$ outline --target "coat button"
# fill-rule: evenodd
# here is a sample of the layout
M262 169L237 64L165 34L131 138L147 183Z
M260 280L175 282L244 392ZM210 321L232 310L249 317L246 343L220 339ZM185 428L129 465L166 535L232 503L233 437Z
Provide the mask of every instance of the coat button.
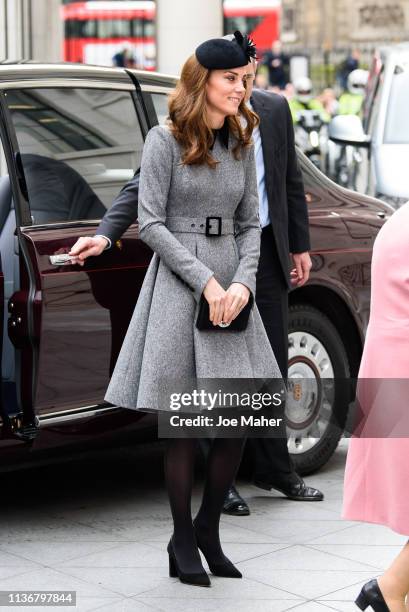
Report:
M193 223L192 222L191 227L195 227L195 224Z
M200 227L204 227L204 224L200 224Z

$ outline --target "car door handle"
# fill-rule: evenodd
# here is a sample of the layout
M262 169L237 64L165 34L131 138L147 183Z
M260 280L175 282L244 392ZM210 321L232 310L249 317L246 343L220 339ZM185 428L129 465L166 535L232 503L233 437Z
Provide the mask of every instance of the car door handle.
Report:
M49 256L50 264L58 266L71 264L74 258L68 254L64 254L51 255Z

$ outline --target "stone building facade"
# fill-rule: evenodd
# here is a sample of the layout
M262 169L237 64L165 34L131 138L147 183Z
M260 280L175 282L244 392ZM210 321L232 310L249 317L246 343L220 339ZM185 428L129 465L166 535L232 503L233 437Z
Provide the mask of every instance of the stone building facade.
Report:
M0 0L0 61L9 60L34 59L40 61L48 61L52 62L61 60L63 30L60 15L61 0Z
M362 48L388 42L400 42L409 39L409 0L282 0L282 40L293 48L308 48L324 47L330 49L357 47Z
M369 64L374 48L381 44L405 41L409 41L409 0L282 0L281 38L287 51L292 54L305 54L309 56L312 66L322 63L337 65L351 49L360 49L363 64Z

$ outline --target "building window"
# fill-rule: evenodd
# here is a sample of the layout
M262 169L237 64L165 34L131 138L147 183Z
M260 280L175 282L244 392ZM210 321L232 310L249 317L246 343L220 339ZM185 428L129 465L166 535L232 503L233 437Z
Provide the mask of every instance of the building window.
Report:
M293 42L297 39L296 28L296 11L294 5L288 6L282 8L281 40L284 42Z

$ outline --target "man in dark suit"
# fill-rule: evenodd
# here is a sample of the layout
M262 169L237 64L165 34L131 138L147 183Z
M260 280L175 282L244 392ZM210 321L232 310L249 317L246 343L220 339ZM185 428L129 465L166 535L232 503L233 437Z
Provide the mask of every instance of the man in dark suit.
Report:
M248 104L260 117L260 127L253 132L260 208L259 212L262 229L259 265L256 278L256 303L284 380L288 373L288 291L293 286L301 286L307 282L311 265L308 214L302 177L298 164L294 140L293 122L287 100L281 95L252 89L256 70L256 63L252 60L249 64L249 71L246 82ZM297 474L289 453L286 438L250 438L254 467L253 484L266 490L276 489L292 500L305 501L323 501L323 494L317 489L307 486L302 478ZM228 514L247 516L250 512L249 507L233 485L226 498L223 511ZM203 451L207 452L210 442L201 438L200 443Z
M256 303L283 377L287 379L288 367L288 291L293 286L301 286L307 282L311 266L308 215L301 172L298 164L294 141L294 132L290 109L285 97L269 92L252 89L256 65L252 61L253 76L249 76L246 82L248 104L260 118L260 127L253 132L260 206L260 221L262 228L260 257L256 280ZM277 489L286 495L289 499L307 501L321 501L324 495L315 488L308 487L296 472L287 448L287 440L280 438L253 438L249 440L252 446L254 461L254 484L266 490ZM226 512L236 514L247 514L248 506L233 487L230 491L224 507Z

